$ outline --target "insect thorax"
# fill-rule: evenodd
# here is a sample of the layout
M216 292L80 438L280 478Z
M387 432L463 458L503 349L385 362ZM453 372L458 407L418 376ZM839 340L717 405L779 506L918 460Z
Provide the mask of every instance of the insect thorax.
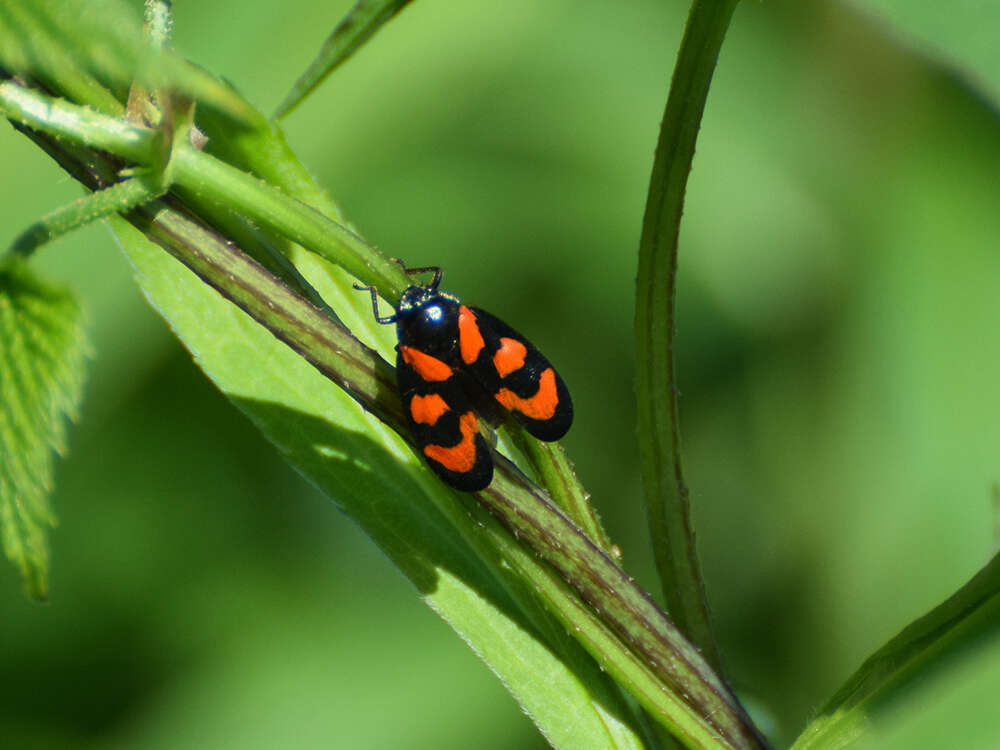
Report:
M404 292L396 312L398 338L400 343L417 347L428 354L442 355L454 349L458 333L458 314L460 303L453 295L424 287L411 286Z

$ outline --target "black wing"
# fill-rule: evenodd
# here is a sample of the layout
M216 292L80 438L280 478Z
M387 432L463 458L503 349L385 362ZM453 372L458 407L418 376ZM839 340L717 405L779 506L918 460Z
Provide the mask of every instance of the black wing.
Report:
M553 441L560 439L571 427L573 416L573 406L567 387L552 365L532 344L502 321L479 308L467 308L475 318L475 328L484 343L475 361L467 365L468 371L501 406L510 411L529 433L540 440ZM475 332L467 320L459 335L475 337Z
M397 358L397 381L403 409L415 442L430 468L445 482L458 490L472 492L484 489L490 484L493 474L493 463L487 443L480 433L477 417L463 383L467 375L456 368L446 379L432 380L422 377L417 368L402 355L405 347L401 347Z

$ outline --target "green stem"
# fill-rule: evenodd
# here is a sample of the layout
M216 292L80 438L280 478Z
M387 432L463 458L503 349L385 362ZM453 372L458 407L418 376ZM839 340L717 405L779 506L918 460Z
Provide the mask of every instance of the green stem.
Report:
M174 142L170 162L171 178L176 185L191 192L199 200L228 206L230 210L243 214L261 226L288 238L340 266L365 283L375 285L393 305L410 282L400 267L383 256L353 232L276 188L224 163L184 142ZM159 160L159 133L50 98L8 81L0 84L0 112L15 122L91 148L98 148L140 165L155 165Z
M504 458L498 457L494 483L476 498L506 529L485 518L473 527L483 530L503 561L512 566L544 601L547 608L579 643L660 722L690 748L758 748L766 746L732 694L689 641L627 574ZM130 221L352 395L361 404L400 433L406 434L391 368L340 325L323 314L226 239L181 213L168 201L156 201L127 214ZM98 155L33 132L33 137L90 189L99 189L116 178L116 167ZM477 504L469 503L473 513L479 513Z
M640 244L636 308L637 390L640 459L655 557L668 611L682 630L701 648L706 658L718 668L720 662L713 634L689 514L689 503L681 463L676 377L674 365L675 303L678 237L685 191L705 102L723 38L738 0L694 0L677 60L656 150Z
M603 550L617 558L621 553L612 543L594 507L590 502L590 497L581 483L560 444L540 441L531 437L524 430L510 430L510 437L535 471L542 485L548 488L553 502L560 508Z
M566 517L526 483L515 467L499 458L496 477L489 490L480 494L480 500L515 536L487 523L482 526L502 557L529 582L556 616L611 675L628 689L637 700L691 748L761 747L757 737L728 691L694 649L639 588ZM140 217L132 219L140 228L331 378L397 431L405 431L391 370L382 360L230 244L173 212L151 207L140 209ZM572 588L598 611L599 617L582 602ZM523 539L535 552L528 552L516 539ZM537 555L562 575L539 563Z
M25 256L29 255L40 246L77 228L117 213L127 212L163 194L166 190L159 176L143 173L84 196L54 211L33 224L16 238L11 247L11 251Z
M483 522L492 542L546 602L546 606L609 674L613 675L654 716L691 748L757 748L766 746L732 694L693 645L624 571L508 462L499 457L493 486L477 498L508 530ZM377 355L220 235L181 213L168 201L156 201L128 214L128 218L215 288L267 328L394 429L405 434L391 369ZM183 143L175 142L171 167L175 182L190 193L189 206L216 202L329 258L364 280L397 290L409 282L395 264L385 260L352 232L278 190ZM96 142L121 159L147 164L155 147L152 131L123 125L8 84L0 84L0 108L24 127L35 128L34 138L91 189L102 189L117 180L117 167L92 149Z
M660 721L670 727L686 746L694 748L763 747L755 731L723 683L667 618L619 567L565 516L529 485L514 466L500 457L493 485L478 498L515 536L484 524L492 543L547 603L548 607L593 657ZM171 212L151 207L141 209L137 225L201 276L348 391L370 411L401 433L406 433L390 368L377 356L230 244ZM516 539L524 540L535 552L528 552ZM539 564L538 556L558 572ZM590 603L599 616L583 604Z
M229 214L245 216L258 225L293 241L345 269L364 283L373 285L393 305L410 281L397 264L387 259L351 230L325 216L314 208L292 198L280 189L193 147L185 140L173 138L168 175L185 199L210 207L225 206ZM155 131L127 124L43 95L9 82L0 84L0 112L18 123L85 146L99 148L128 161L146 165L162 162L160 135ZM564 459L560 461L557 454L547 452L536 456L536 465L543 476L553 479L553 495L566 499L567 507L576 509L573 514L603 546L607 544L606 537L582 490Z

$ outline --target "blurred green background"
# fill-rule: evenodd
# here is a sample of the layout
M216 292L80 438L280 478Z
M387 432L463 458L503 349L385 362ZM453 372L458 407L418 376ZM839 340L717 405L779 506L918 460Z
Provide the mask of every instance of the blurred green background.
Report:
M884 26L840 3L772 0L740 6L722 54L699 141L682 230L678 355L685 455L701 555L730 678L777 743L787 742L868 653L957 588L985 562L995 542L990 488L1000 477L1000 252L1000 131L996 114L963 80L903 44ZM98 225L59 241L38 258L47 273L72 284L86 300L95 352L86 402L57 475L51 602L41 607L24 600L13 567L0 567L0 724L5 748L540 748L546 746L499 684L356 528L285 464L203 377L140 295L108 230ZM412 265L441 264L447 287L522 329L557 365L575 394L577 424L564 442L635 576L653 587L635 455L632 355L635 258L650 165L686 2L457 3L423 0L410 7L285 121L290 143L371 241ZM230 80L264 111L273 109L351 3L286 0L277 15L272 3L177 1L175 43L183 54ZM2 126L0 160L7 178L0 207L0 246L34 219L78 195L77 187L24 138Z

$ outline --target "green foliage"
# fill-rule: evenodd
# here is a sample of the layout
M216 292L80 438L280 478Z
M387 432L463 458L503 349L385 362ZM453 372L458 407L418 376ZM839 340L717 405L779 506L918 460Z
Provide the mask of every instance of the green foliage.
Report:
M144 39L139 21L120 0L11 0L0 7L0 66L41 81L75 101L88 104L110 114L122 113L130 86L137 82L149 90L172 89L187 95L205 105L217 108L236 118L251 118L253 112L231 89L204 71L177 57L174 53L150 44Z
M742 621L744 642L722 651L736 654L740 683L796 727L804 720L801 704L817 705L816 686L826 689L850 670L828 654L826 638L835 633L840 659L852 660L886 636L900 614L858 604L879 577L892 579L893 590L917 590L937 601L955 587L943 573L934 585L924 583L942 565L912 556L906 563L898 539L884 536L906 529L910 508L951 507L974 495L979 475L951 470L961 456L938 435L938 422L962 411L963 398L938 386L954 377L955 361L973 386L960 390L975 406L985 391L973 364L983 348L979 332L995 330L995 261L975 255L993 242L969 242L957 227L977 226L994 213L995 174L978 187L957 176L979 174L938 155L938 145L960 141L976 154L993 153L983 143L940 137L924 165L912 153L910 117L870 154L852 132L823 140L814 126L797 131L805 146L786 136L788 122L811 110L794 103L800 81L781 77L789 69L811 82L809 96L829 94L823 74L788 61L807 54L789 44L767 44L757 60L738 45L734 54L754 65L722 65L719 72L753 71L769 60L780 97L726 77L711 100L681 241L683 278L695 279L679 298L711 312L692 328L682 309L677 328L680 360L700 363L685 379L685 445L696 445L690 475L697 496L733 498L721 517L699 509L709 519L708 548L715 579L729 584L708 588L731 622ZM642 715L619 691L624 687L691 746L740 744L711 734L718 727L692 718L688 672L663 691L665 658L650 668L644 657L671 642L652 607L631 607L640 589L624 578L612 583L613 565L579 535L560 525L559 515L533 513L537 498L520 480L498 484L498 497L483 499L508 528L472 501L433 481L394 430L390 374L384 363L346 332L390 351L389 333L372 320L344 269L379 286L388 300L406 280L347 223L283 138L228 87L166 54L148 58L135 23L107 23L121 9L109 3L93 4L102 23L39 23L57 5L79 13L81 6L53 3L11 3L0 8L0 56L28 79L42 80L66 102L13 83L0 84L5 113L34 134L63 163L95 169L97 186L128 191L122 175L89 150L97 148L154 170L165 155L152 132L119 118L126 91L137 81L155 95L165 84L202 98L197 125L210 137L204 151L182 143L175 148L173 194L205 224L187 236L173 203L157 203L128 215L159 247L117 219L113 224L140 286L209 377L296 468L354 518L437 611L495 672L555 747L655 747ZM995 695L997 579L995 561L958 593L874 653L828 703L796 744L805 748L839 747L850 742L913 747L931 737L971 747L997 733L985 695ZM365 102L377 90L382 107L374 117L390 123L392 137L367 131L339 138L347 95L333 96L332 115L319 120L323 136L344 159L361 152L358 174L379 173L367 160L382 149L405 188L394 197L390 179L373 193L391 216L403 216L403 239L384 240L386 248L419 246L420 223L441 210L429 197L436 181L422 172L407 140L434 114L460 124L444 130L443 141L479 131L482 101L455 115L446 96L392 122L393 108L406 100L409 83L362 87ZM613 91L628 89L619 106L661 85L629 70L612 86L601 87L600 71L609 61L581 68L579 90L568 84L557 64L551 78L570 91L599 91L600 97L555 143L537 144L538 132L557 131L566 116L552 102L553 81L541 81L554 115L547 128L531 123L526 164L565 150L549 165L565 182L538 187L539 224L522 233L523 244L536 248L538 227L579 230L559 212L588 213L561 201L582 175L601 174L601 188L587 205L600 218L611 202L603 180L624 162L614 148L584 132ZM579 281L588 319L607 321L609 332L582 325L579 368L598 380L601 355L611 355L615 383L631 384L627 354L620 351L624 319L606 315L610 299L629 296L614 281L620 264L607 247L629 245L631 223L601 232L597 220L568 247L562 266L573 271L597 256L600 270ZM654 173L649 202L664 198L665 221L642 244L675 244L686 175L701 112L672 120L669 107L662 134L679 123L688 131L672 144L684 158L662 160L676 168L671 180ZM676 405L651 404L654 397L680 390L668 368L659 367L640 388L640 408L655 407L667 431L640 429L642 447L661 448L643 458L669 482L678 467ZM603 549L614 551L564 457L521 448L540 476ZM639 315L639 369L674 328L672 275L639 268L640 292L649 291L647 315ZM509 257L497 230L463 243L456 269L488 265L472 263L476 246L517 271L488 281L526 287L517 310L544 300L551 319L556 293L538 295L529 255ZM627 508L638 494L628 476L634 467L614 462L614 453L636 454L633 442L603 438L578 466L608 496ZM389 17L375 13L339 26L291 101L303 96ZM68 208L38 230L44 236L141 204L155 192L146 190L136 200ZM515 138L502 127L494 142L470 137L474 169L483 174L514 161L507 154ZM610 381L579 385L592 410L604 408L625 424L626 397ZM905 465L909 474L943 477L935 495L879 485ZM249 264L211 264L211 251L234 243L284 280L284 286ZM550 41L586 21L587 13L544 27L544 11L533 7L525 13ZM996 123L962 117L961 102L937 108L962 125L958 132L996 133ZM691 540L684 512L665 527L679 534L680 546L654 539L658 553L672 553ZM717 44L694 74L677 73L671 100L714 65ZM850 548L851 530L866 526L853 498L861 498L872 530L869 547ZM697 571L663 576L669 595L676 585L700 595ZM809 688L782 689L781 666L801 643L793 673ZM872 362L890 359L899 369L872 392ZM438 221L425 248L445 255L450 225ZM755 92L737 128L711 107L738 109L746 90ZM589 56L613 47L608 25L601 25L586 48ZM992 80L996 70L981 48L967 67ZM838 231L849 225L859 235L829 240L826 210L837 214ZM768 220L780 225L778 241L749 245ZM828 241L837 261L826 265L803 257ZM315 306L296 317L287 305L292 289ZM479 207L513 233L507 206ZM994 443L986 439L980 469L995 476ZM627 115L652 127L662 103ZM775 139L765 159L739 139ZM824 386L815 388L814 352L823 350ZM935 550L945 555L959 543L935 533ZM970 33L959 13L947 25L959 38ZM924 12L899 12L935 34ZM894 193L879 182L889 173L906 189ZM401 3L360 3L358 9L400 9ZM31 516L38 534L44 518L44 497ZM964 449L981 424L956 432ZM838 278L839 264L863 269L854 278ZM457 183L454 165L441 169L441 183ZM786 568L767 576L768 560L778 556ZM836 285L860 289L853 297L837 297ZM306 341L299 334L326 331L328 340ZM845 580L839 600L826 577ZM648 644L632 628L652 624ZM864 616L880 624L874 632L855 622ZM828 183L826 174L844 174L845 187ZM844 545L839 569L825 564ZM15 417L22 399L3 399ZM778 364L793 374L768 380ZM636 543L622 545L634 566ZM883 554L876 564L864 554L872 548ZM842 248L858 245L863 263ZM772 166L782 158L809 166ZM474 209L454 212L468 223ZM688 698L676 713L669 700ZM856 565L858 575L846 577L844 567Z
M456 625L498 606L484 591L498 585L514 600L503 614L519 624L524 618L542 632L528 636L559 654L582 684L569 691L523 673L518 654L490 662L548 737L565 734L564 716L581 712L578 706L546 710L560 695L599 696L594 727L614 726L615 744L635 745L643 718L618 692L620 685L661 723L679 733L691 747L757 746L754 730L729 690L669 619L621 569L513 466L500 460L492 488L478 499L507 529L476 507L475 519L448 488L434 481L428 498L450 523L437 534L444 548L451 548L455 532L496 582L468 582L479 601L470 613L470 597L431 602L482 653L504 653L517 638L496 622L472 632ZM184 278L217 304L220 300L202 282L236 305L236 330L227 336L220 312L205 311L186 297L175 309L177 267L141 273L141 284L217 385L247 411L295 465L340 502L349 516L364 518L377 485L401 459L390 432L374 431L386 462L365 461L366 481L345 486L343 456L361 456L370 426L358 431L363 443L328 437L293 450L288 435L308 436L296 411L338 427L346 422L343 410L317 411L315 402L275 413L297 386L287 376L260 391L262 368L244 360L248 351L256 362L282 362L257 342L232 347L262 323L268 347L286 343L312 379L328 378L347 392L339 395L359 419L358 402L396 431L401 430L391 371L338 322L343 313L365 307L364 297L348 292L346 305L332 304L337 318L327 318L272 277L217 231L164 204L118 203L130 222L198 275ZM220 204L263 231L263 244L284 248L310 287L331 303L351 288L343 271L321 261L308 272L309 250L372 283L381 283L385 295L393 300L407 282L398 266L376 252L355 233L309 206L326 203L275 133L276 148L261 149L263 159L239 146L232 150L251 172L244 172L175 137L170 141L169 180L188 208L210 223ZM38 133L33 136L63 167L99 195L119 178L117 166L91 148L96 147L156 173L165 161L155 133L81 106L100 104L101 97L85 91L82 101L61 101L9 80L0 85L0 107L11 120ZM552 451L535 455L540 474L567 485L578 484L567 464ZM432 570L414 571L411 559L390 553L420 588L452 566L441 560ZM301 202L252 176L276 169ZM187 336L185 321L222 347L197 347ZM210 127L211 142L222 147L233 135L232 124ZM380 540L392 514L383 512L365 528ZM156 293L156 282L165 277L172 292L166 300ZM571 731L558 745L575 748L581 742ZM385 500L402 503L397 480ZM257 143L269 139L259 117ZM433 536L421 544L421 555L433 547ZM50 76L57 93L73 96ZM270 416L265 425L254 402ZM316 386L299 388L302 394L314 394ZM581 489L566 494L587 500ZM521 544L528 544L538 556L527 554ZM86 211L74 211L73 226Z
M956 689L961 681L957 674L979 682L988 674L1000 675L1000 650L996 647L1000 634L1000 555L996 555L975 577L941 605L911 624L869 658L824 707L795 744L795 750L841 746L847 739L864 738L869 745L880 735L887 733L906 737L919 730L929 745L936 746L945 742L951 731L935 727L922 717L930 696ZM976 734L995 734L998 725L991 711L982 711L986 704L979 700L978 711L968 717L978 725ZM931 740L929 734L940 734L940 740ZM976 746L960 742L963 747Z
M426 602L486 661L554 745L561 748L640 748L627 710L608 679L550 616L491 548L489 529L496 535L496 522L472 504L458 502L454 493L428 475L394 433L379 426L344 390L332 387L324 375L130 227L118 222L115 230L136 269L148 299L167 320L211 380L244 412L290 463L355 520L417 588ZM342 291L323 265L306 260L305 271L327 300L337 299Z
M76 416L82 394L86 346L79 303L69 291L44 284L20 263L7 261L0 266L0 532L5 553L21 573L26 590L33 598L46 599L49 555L46 529L57 522L47 499L53 485L54 455L66 450L66 418Z

